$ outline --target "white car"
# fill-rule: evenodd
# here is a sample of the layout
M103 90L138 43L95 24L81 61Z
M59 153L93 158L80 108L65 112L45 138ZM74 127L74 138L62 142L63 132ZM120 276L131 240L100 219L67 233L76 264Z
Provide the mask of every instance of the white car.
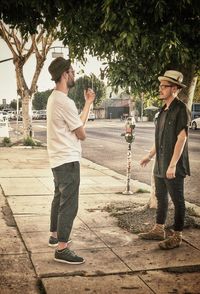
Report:
M0 111L0 119L4 121L7 121L8 120L8 116L7 112L3 111Z
M90 111L88 118L88 121L91 121L89 120L94 121L95 119L95 114L94 113Z
M196 118L191 121L191 128L194 130L198 129L199 127L200 129L200 117Z
M32 119L38 119L38 111L37 110L33 110L32 113Z
M17 113L16 111L9 111L7 112L8 118L9 120L13 120L16 119Z

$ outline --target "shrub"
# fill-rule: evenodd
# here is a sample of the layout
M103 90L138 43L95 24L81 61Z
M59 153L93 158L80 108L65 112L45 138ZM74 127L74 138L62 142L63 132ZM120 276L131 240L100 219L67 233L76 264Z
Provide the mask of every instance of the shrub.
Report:
M23 144L26 146L35 146L36 144L32 138L28 136L27 138L24 138Z
M4 137L2 142L3 144L3 146L9 146L11 143L11 139L8 137Z

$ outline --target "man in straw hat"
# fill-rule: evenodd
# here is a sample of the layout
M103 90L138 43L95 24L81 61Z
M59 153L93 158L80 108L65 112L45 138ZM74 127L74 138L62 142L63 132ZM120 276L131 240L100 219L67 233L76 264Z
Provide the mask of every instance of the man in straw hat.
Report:
M68 90L75 85L74 76L74 71L69 60L59 57L51 62L49 69L52 79L56 84L55 88L48 99L47 108L47 148L54 179L55 190L51 208L50 230L51 234L49 241L49 246L57 248L55 252L55 260L59 262L73 264L80 264L84 262L83 258L77 255L69 249L70 238L69 238L73 224L75 218L78 210L78 201L80 177L80 167L79 163L81 156L81 146L80 141L85 139L86 136L84 127L87 121L90 107L95 98L95 94L91 88L84 92L85 100L85 104L81 114L79 117L74 101L68 97Z
M185 210L184 191L184 180L185 176L190 174L188 155L188 145L187 143L189 122L190 118L189 112L186 106L177 96L181 89L187 87L182 83L183 77L182 73L174 70L169 70L165 72L164 76L159 76L158 79L160 81L159 92L160 99L164 101L164 105L161 110L158 116L155 134L155 143L148 155L143 158L140 163L142 167L145 167L156 154L154 171L155 185L155 192L158 204L156 218L156 223L153 228L153 229L148 232L139 234L138 236L143 239L154 240L162 240L159 244L160 249L172 249L180 246L182 241L182 232L184 225ZM174 223L174 228L173 235L167 238L166 239L164 226L167 217L168 205L168 192L170 195L175 208Z

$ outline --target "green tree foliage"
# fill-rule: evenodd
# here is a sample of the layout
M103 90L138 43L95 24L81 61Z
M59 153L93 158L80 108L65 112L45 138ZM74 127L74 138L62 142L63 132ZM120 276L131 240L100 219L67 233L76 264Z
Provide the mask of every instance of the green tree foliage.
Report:
M44 91L35 93L32 103L35 110L39 110L46 109L47 102L48 98L50 95L52 91L53 90L48 90Z
M78 1L52 0L48 1L24 0L19 1L15 0L11 2L2 0L0 5L1 17L8 23L18 24L23 31L36 29L38 24L41 23L48 29L60 22L60 28L61 28L59 36L64 42L64 44L69 46L71 58L75 58L84 59L84 55L86 51L94 55L107 59L108 64L107 73L113 86L131 87L133 93L149 92L154 93L157 87L157 76L170 68L179 69L184 72L186 82L189 86L194 74L199 73L200 67L200 52L199 48L200 38L200 9L199 0L179 0L175 1L163 0L126 0L122 1L116 0L92 0Z
M16 110L17 108L17 102L15 99L11 101L10 104L10 108ZM19 100L19 107L18 105L19 109L22 107L22 102L20 98Z
M94 103L94 107L98 105L105 97L105 87L104 83L97 78L93 73L91 76L86 76L86 75L77 79L75 83L75 87L70 90L69 95L75 102L79 110L80 111L81 111L84 105L85 101L84 94L84 90L88 90L86 89L91 88L95 91L96 95L96 97Z

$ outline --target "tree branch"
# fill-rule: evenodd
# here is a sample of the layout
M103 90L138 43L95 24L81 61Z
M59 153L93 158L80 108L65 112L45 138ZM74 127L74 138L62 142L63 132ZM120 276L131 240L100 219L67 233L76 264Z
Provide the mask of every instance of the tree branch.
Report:
M3 40L5 41L9 48L12 53L13 57L15 58L19 57L17 55L17 53L14 49L10 40L10 38L14 38L13 37L10 33L6 28L2 21L0 21L0 34Z
M36 44L35 43L35 38L33 41L33 47L37 49L36 54L36 61L37 59L36 67L32 81L30 89L31 96L34 92L35 94L35 90L38 79L39 76L43 66L46 59L46 56L54 40L54 38L52 37L50 38L50 42L48 38L49 37L44 37L42 47L41 54L40 54Z

